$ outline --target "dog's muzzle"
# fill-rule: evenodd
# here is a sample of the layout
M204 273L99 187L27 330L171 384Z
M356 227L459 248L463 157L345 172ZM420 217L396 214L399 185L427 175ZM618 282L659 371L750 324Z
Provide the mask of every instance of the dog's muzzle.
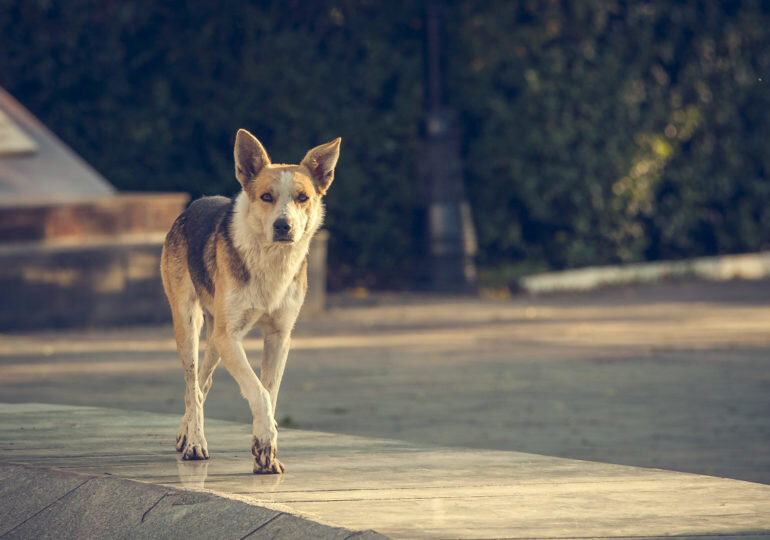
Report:
M273 227L273 240L276 242L292 242L293 240L292 230L291 226L286 219L280 218L275 221Z

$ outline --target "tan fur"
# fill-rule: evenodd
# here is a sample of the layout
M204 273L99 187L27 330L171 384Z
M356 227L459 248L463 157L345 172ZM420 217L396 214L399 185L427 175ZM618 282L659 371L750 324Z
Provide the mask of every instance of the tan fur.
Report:
M186 381L185 410L177 438L177 447L185 459L208 459L209 455L203 428L203 404L210 389L212 373L221 360L237 382L252 411L253 417L252 449L255 473L282 473L285 467L277 460L277 431L274 416L278 393L290 344L290 335L307 291L307 253L311 239L320 226L323 218L322 198L332 182L339 151L340 138L310 150L299 165L273 165L260 142L244 129L237 134L234 152L236 177L244 188L232 204L221 198L200 199L182 214L167 235L161 259L163 285L170 303L177 346ZM242 337L255 325L262 327L265 339L260 378L250 367L241 343ZM207 346L202 364L198 369L198 341L205 319Z

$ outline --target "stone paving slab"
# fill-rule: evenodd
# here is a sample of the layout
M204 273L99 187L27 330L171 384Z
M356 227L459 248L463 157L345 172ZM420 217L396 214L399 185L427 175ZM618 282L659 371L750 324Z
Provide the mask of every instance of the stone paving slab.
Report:
M316 522L275 509L270 509L208 492L184 490L103 475L91 475L59 469L0 463L0 472L4 485L2 491L4 504L0 509L0 537L25 539L112 538L163 539L173 537L212 539L234 538L247 539L322 538L332 540L355 538L374 540L385 537L371 531L357 532ZM72 487L62 493L62 485Z
M7 502L0 511L0 537L85 537L91 527L103 537L163 537L193 531L196 537L240 538L256 530L254 538L376 538L371 529L393 538L649 538L665 536L758 538L770 536L770 486L714 477L513 452L438 448L395 441L298 430L281 429L279 453L287 468L285 476L252 476L249 425L207 419L206 428L212 459L205 462L183 462L172 447L178 420L176 416L109 409L33 404L0 404L0 449L3 461L29 464L0 467L0 497Z
M58 474L47 475L37 474L40 470L33 471L22 466L14 466L6 465L0 467L0 500L4 501L0 508L0 536L3 536L25 522L41 510L53 504L72 491L83 485L89 479L85 475L69 474Z

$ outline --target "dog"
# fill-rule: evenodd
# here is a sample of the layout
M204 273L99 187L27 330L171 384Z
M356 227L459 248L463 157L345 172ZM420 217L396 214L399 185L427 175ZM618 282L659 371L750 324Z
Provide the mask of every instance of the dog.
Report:
M171 308L175 339L186 382L185 410L176 439L176 448L186 460L209 459L209 453L204 432L204 402L212 384L212 374L221 360L236 381L253 414L252 435L253 473L284 473L284 466L277 458L277 424L274 417L279 389L290 346L290 336L307 291L307 254L311 240L323 221L324 211L323 198L332 183L340 149L340 138L309 150L299 165L273 164L261 143L248 131L242 129L237 132L234 149L235 175L242 189L233 199L217 196L197 199L177 218L166 237L161 256L162 283ZM242 343L243 336L255 325L261 327L264 335L264 347L259 378L249 364ZM199 337L205 319L207 345L202 363L198 369Z

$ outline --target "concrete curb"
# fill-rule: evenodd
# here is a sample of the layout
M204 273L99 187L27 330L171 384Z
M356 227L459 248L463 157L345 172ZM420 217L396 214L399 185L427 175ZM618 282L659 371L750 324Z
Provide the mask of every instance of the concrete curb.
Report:
M356 531L315 522L310 519L228 498L206 491L185 490L128 480L108 475L92 475L56 469L9 463L0 463L0 538L64 539L69 538L130 538L153 539L177 538L246 539L281 539L314 538L338 540L378 540L388 538L373 531Z
M723 281L735 279L755 280L770 277L770 251L756 253L697 258L678 261L669 261L610 266L592 267L533 275L522 278L519 283L522 289L532 294L566 291L584 291L594 289L602 286L652 282L672 278L696 278L714 281Z

